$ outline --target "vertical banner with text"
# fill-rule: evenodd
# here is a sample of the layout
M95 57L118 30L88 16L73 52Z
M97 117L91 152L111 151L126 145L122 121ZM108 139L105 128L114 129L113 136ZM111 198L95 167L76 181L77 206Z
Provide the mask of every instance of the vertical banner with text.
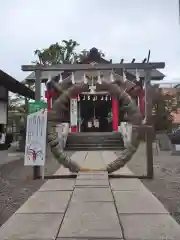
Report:
M41 110L39 111L28 115L27 120L26 139L25 154L24 165L29 166L43 166L45 165L46 151L46 142L47 122L47 110Z
M76 98L72 98L70 102L70 120L71 126L77 126L77 99Z

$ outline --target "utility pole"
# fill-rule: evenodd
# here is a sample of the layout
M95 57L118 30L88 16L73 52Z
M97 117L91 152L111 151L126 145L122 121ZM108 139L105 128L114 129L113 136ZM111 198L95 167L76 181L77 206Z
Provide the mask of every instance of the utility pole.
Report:
M36 70L35 73L35 101L40 101L41 99L41 72L40 70ZM40 166L34 166L33 169L33 177L35 181L38 177L39 179L41 174L40 167Z

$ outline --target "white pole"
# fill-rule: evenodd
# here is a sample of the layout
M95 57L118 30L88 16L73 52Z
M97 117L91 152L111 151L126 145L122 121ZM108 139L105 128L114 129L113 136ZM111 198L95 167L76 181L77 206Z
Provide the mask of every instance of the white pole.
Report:
M42 180L44 180L45 170L45 166L42 166L41 168L41 172Z
M81 101L80 99L78 106L78 130L80 133L81 129L81 117L80 112L81 114L80 107L81 107L80 102Z

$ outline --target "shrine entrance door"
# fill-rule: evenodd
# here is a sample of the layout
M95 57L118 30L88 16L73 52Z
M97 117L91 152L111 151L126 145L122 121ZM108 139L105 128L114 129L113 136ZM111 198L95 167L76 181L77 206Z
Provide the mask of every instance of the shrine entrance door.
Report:
M79 97L78 105L79 111L79 130L82 132L111 132L112 130L112 121L111 117L112 115L111 113L112 109L111 98L109 95L99 94L91 94L87 93L89 94L81 94Z

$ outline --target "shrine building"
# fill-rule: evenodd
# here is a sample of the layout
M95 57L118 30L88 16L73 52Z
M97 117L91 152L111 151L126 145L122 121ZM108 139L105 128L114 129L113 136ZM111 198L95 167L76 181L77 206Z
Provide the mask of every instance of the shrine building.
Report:
M50 76L55 81L65 83L69 86L79 83L83 81L89 84L89 91L83 92L77 96L73 96L67 104L67 111L61 111L64 118L64 122L69 122L70 124L71 132L107 132L118 131L118 127L122 121L126 121L126 116L124 111L121 107L121 101L112 96L107 92L96 91L96 82L103 78L103 81L112 82L119 84L121 79L125 82L125 90L134 100L139 107L142 114L144 117L144 88L143 90L144 82L144 71L140 70L137 71L132 69L133 70L116 70L112 76L112 72L108 70L83 72L84 71L78 71L73 73L67 72L42 72L41 82L46 82ZM88 56L82 60L81 64L109 64L113 62L102 58L96 48L92 48ZM49 111L50 110L54 101L57 99L57 93L50 85L46 84L47 88L45 95L47 102ZM151 71L151 80L162 80L166 76L156 69ZM27 80L33 80L34 76L32 72L27 78ZM145 58L142 62L146 62ZM131 61L134 62L135 58ZM123 62L122 58L121 62Z

